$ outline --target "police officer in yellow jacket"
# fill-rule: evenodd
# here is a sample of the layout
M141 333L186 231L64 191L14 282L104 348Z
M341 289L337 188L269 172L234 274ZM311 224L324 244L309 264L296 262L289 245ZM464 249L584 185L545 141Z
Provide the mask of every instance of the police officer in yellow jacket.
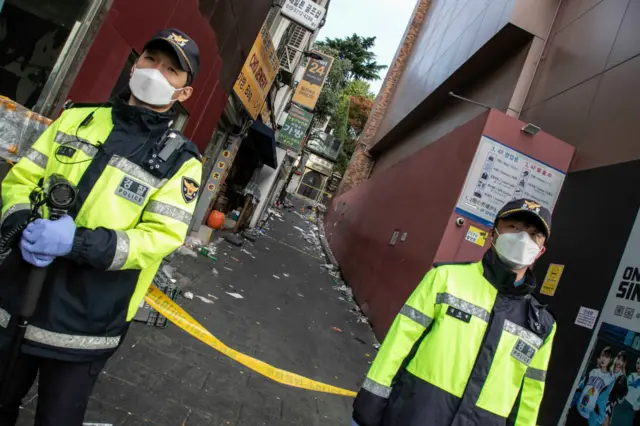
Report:
M492 246L480 262L464 264L442 264L431 269L400 311L389 331L354 403L354 423L361 426L535 426L544 390L546 373L556 326L554 317L532 294L537 285L529 267L545 250L544 245L550 234L551 215L548 210L534 202L521 199L509 203L498 213L492 234Z
M2 182L2 215L0 229L3 234L30 216L30 193L52 175L61 175L78 188L78 199L67 215L55 221L44 218L31 223L22 234L20 245L4 263L0 271L0 350L6 352L15 328L15 315L21 301L20 290L32 265L49 268L38 306L26 332L21 354L12 375L10 394L0 410L0 425L15 425L20 403L39 373L39 391L36 424L44 426L80 426L98 374L122 342L129 325L162 260L183 243L195 207L202 170L200 156L195 145L177 131L171 129L174 101L185 101L193 94L191 84L198 70L200 57L197 44L180 30L170 29L159 32L146 46L131 71L129 86L131 93L113 101L97 105L77 105L67 109L42 135Z

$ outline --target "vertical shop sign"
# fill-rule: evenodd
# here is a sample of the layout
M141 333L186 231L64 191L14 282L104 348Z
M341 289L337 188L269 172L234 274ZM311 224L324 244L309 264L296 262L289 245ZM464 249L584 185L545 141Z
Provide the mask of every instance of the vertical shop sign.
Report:
M334 58L316 51L313 52L321 57L318 59L310 58L302 79L298 84L296 91L293 97L292 101L310 110L314 109L323 86L333 63Z
M278 133L277 140L280 143L297 152L299 152L304 139L314 115L295 105L292 105L290 109L289 114L284 124Z
M251 117L255 120L258 116L279 70L279 61L268 30L264 24L243 66L234 86L234 92L240 100Z

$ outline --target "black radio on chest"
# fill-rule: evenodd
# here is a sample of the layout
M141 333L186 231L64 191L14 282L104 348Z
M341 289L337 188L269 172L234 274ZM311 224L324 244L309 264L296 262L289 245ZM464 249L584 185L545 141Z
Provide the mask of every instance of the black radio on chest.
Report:
M181 133L170 129L163 136L159 142L155 144L153 148L142 161L142 166L155 176L161 178L166 176L184 148L187 140Z

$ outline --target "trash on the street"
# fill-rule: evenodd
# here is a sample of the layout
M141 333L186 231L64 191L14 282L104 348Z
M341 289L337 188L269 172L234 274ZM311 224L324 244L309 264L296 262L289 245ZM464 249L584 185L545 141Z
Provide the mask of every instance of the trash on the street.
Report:
M196 295L194 296L199 299L203 302L208 304L212 304L215 302L211 300L202 296Z
M194 296L195 295L191 292L187 292L183 293L183 295L186 299L193 300Z
M217 269L215 268L213 268L212 271L213 275L217 275L215 276L219 275L219 273Z
M380 348L380 344L378 343L376 343L372 346L377 350Z
M243 248L242 247L241 252L242 252L248 255L254 259L255 259L255 258L252 253L251 253L247 250Z
M210 294L207 295L215 300L216 300L220 299L214 295Z
M217 252L217 250L215 246L205 246L201 247L200 252L202 255L207 257L213 260L217 260L216 256Z
M304 298L304 295L300 294L302 293L297 293L298 296Z
M287 273L283 273L282 275L287 278L288 278L291 276Z
M187 237L187 238L184 245L188 248L192 250L196 250L203 246L203 242L200 240L196 238L192 237Z
M176 250L179 255L188 256L192 257L197 258L198 256L194 251L185 246L182 246Z
M332 327L332 331L333 330L340 333L344 332L339 328L337 327Z
M240 247L244 244L244 240L245 241L243 237L237 234L229 234L224 237L226 241L236 246Z
M238 259L232 256L230 258L235 261L240 263L242 262Z
M232 271L234 270L230 268L225 266L224 269L229 270L227 271Z
M226 292L228 295L237 299L242 299L244 298L241 294L237 293Z
M175 268L169 265L166 264L162 266L162 271L169 279L173 279L173 273L175 272Z
M274 278L279 279L280 279L280 277L276 275L273 275Z

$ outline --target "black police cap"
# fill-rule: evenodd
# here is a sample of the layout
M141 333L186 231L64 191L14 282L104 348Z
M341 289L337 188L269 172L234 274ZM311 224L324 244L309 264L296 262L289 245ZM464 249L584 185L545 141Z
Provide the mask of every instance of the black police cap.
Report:
M190 82L198 72L200 64L200 54L199 49L195 41L182 31L175 29L164 29L159 32L145 45L145 49L151 45L158 42L163 42L170 46L176 54L180 67L190 75Z
M533 200L523 199L517 199L506 204L498 213L496 217L496 222L500 219L506 219L515 215L525 215L529 216L533 223L536 223L539 230L544 233L547 239L550 237L551 229L551 213L549 210Z

